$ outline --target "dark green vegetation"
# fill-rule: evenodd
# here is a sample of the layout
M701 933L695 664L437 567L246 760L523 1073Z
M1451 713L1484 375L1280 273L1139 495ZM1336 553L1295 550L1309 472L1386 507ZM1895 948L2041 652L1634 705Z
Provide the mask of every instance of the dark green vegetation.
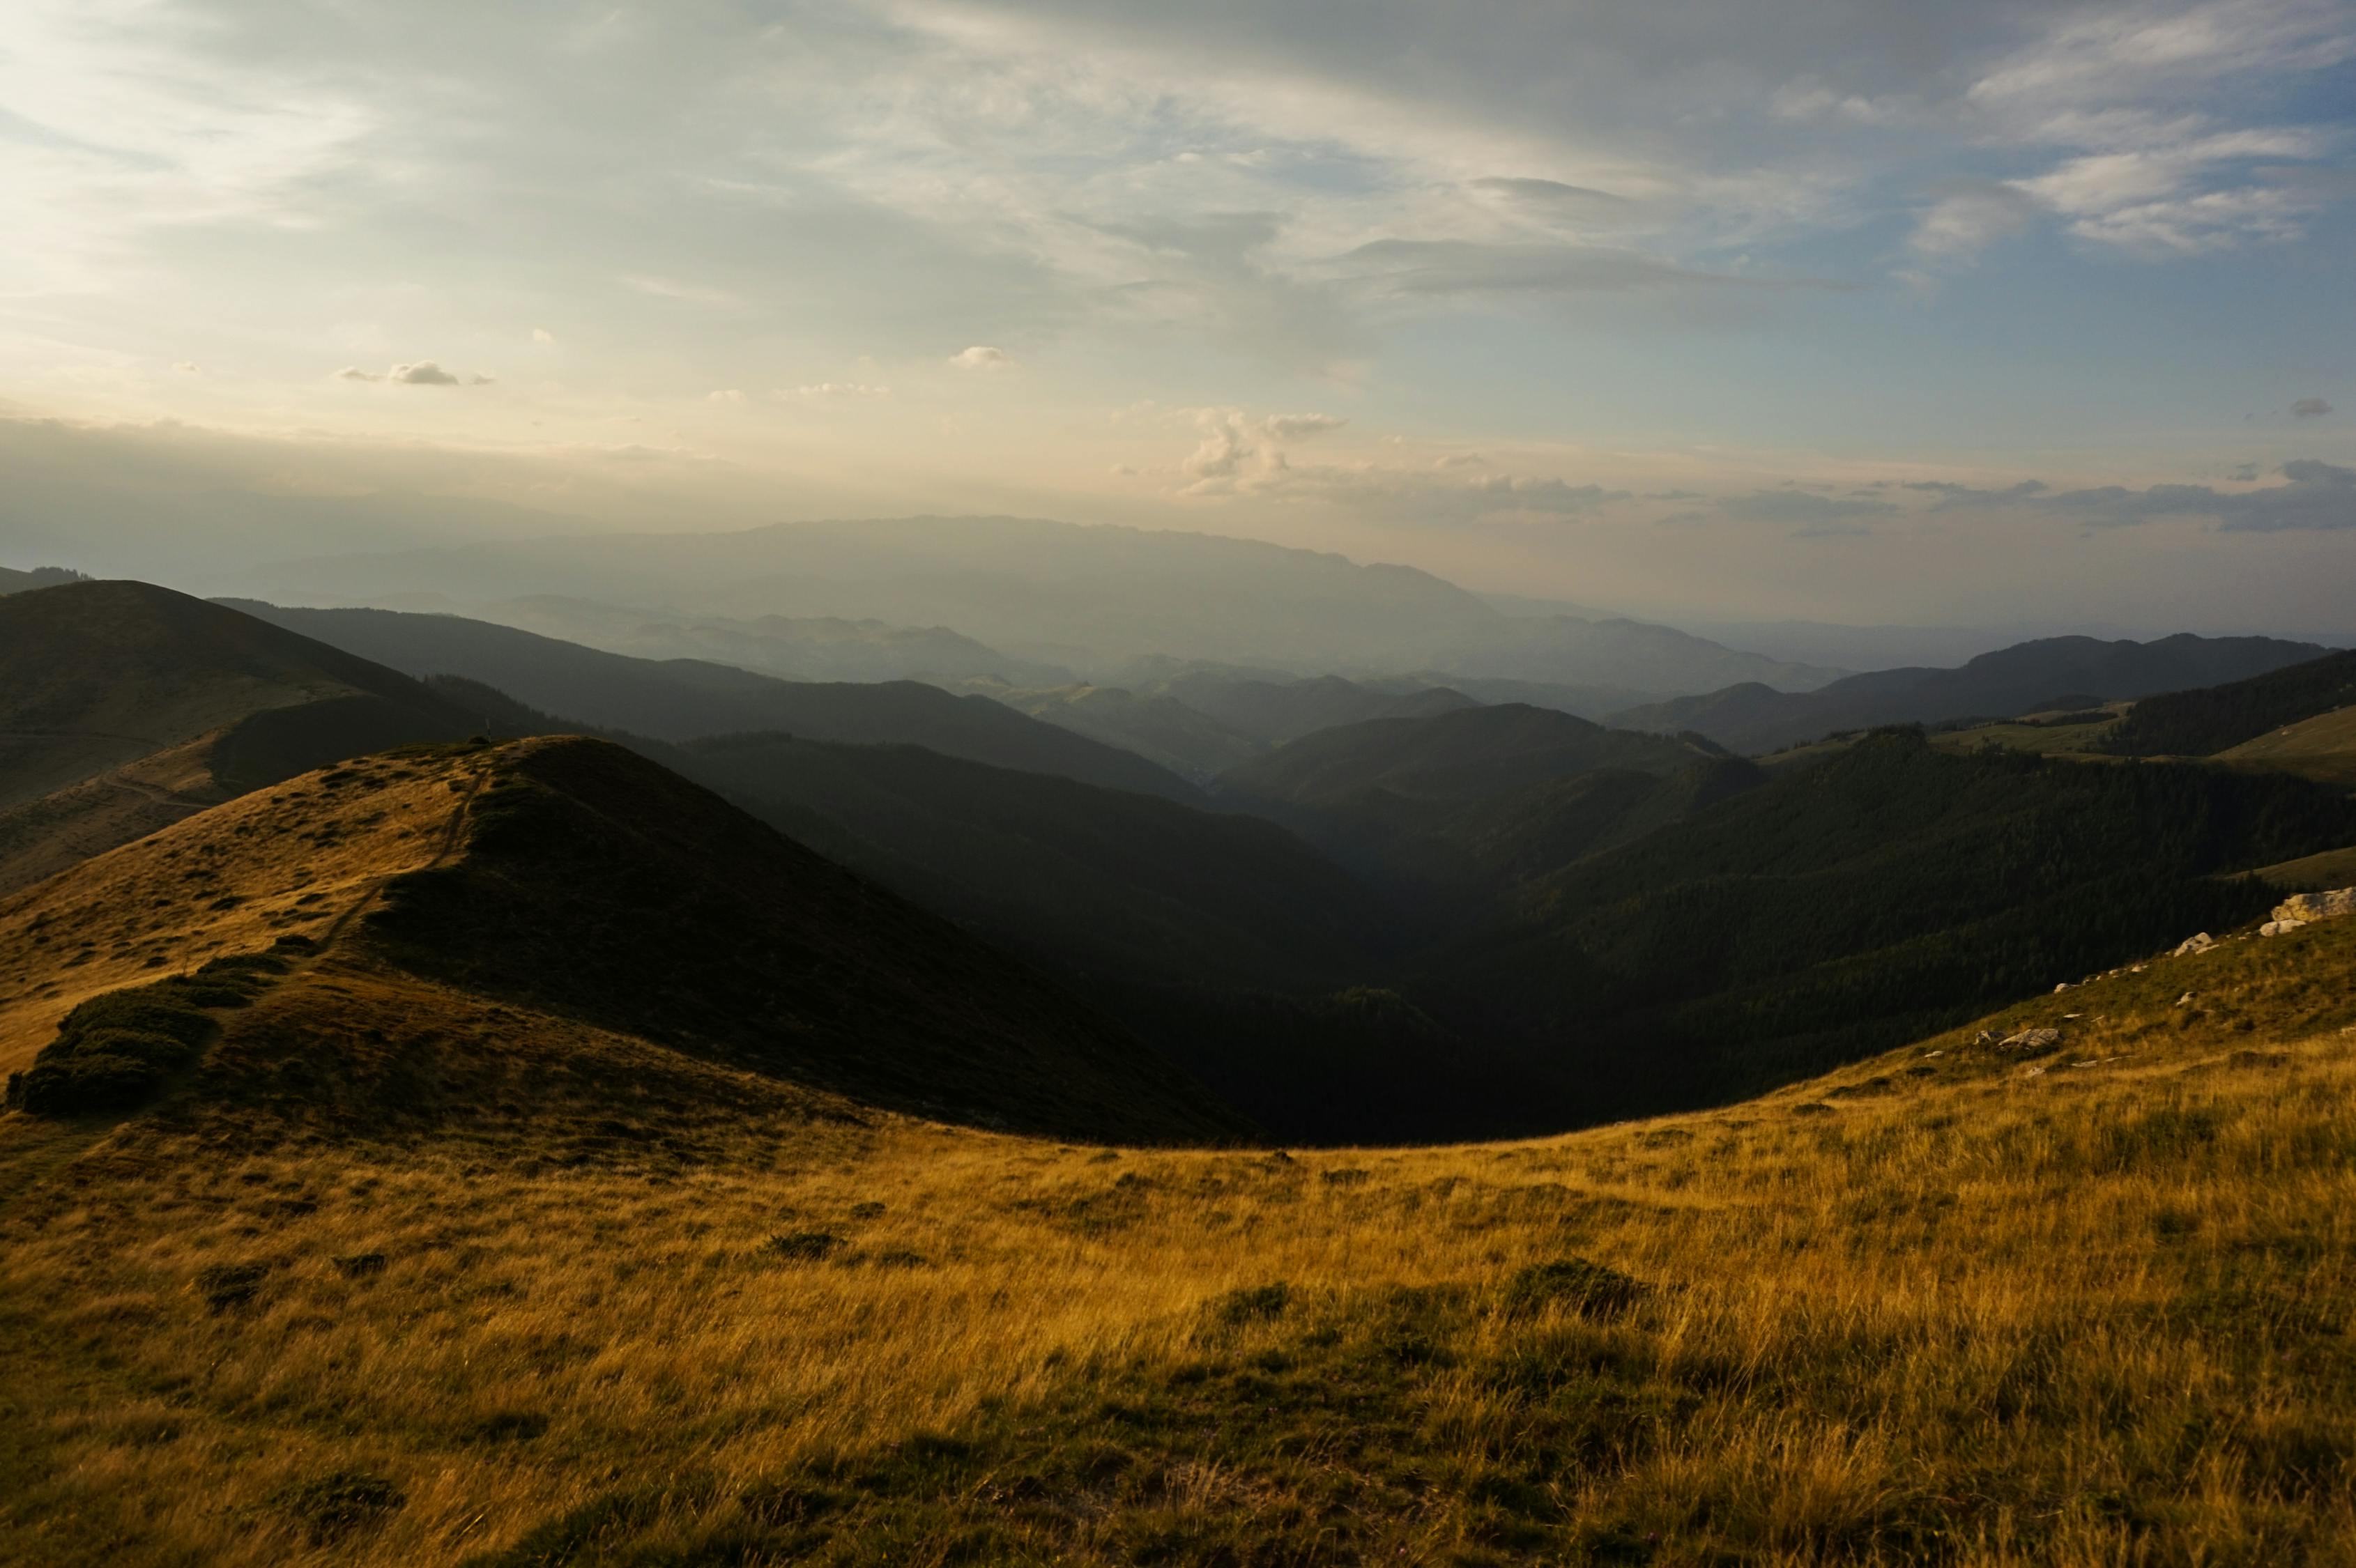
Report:
M411 972L869 1104L1055 1136L1151 1141L1231 1136L1244 1125L1132 1036L1018 964L781 836L691 784L616 745L573 739L503 748L475 805L466 854L395 880L362 923L368 944Z
M45 567L28 570L0 568L0 596L85 580L81 574L65 568Z
M1631 843L1526 883L1515 918L1472 934L1430 963L1418 994L1440 1017L1479 1020L1576 1078L1585 1104L1622 1114L1740 1095L1948 1027L1993 1005L2147 955L2201 929L2223 930L2261 915L2276 895L2262 882L2219 876L2356 839L2356 803L2342 790L2288 777L2167 764L2105 766L1996 752L1961 755L1931 747L1918 731L1890 731Z
M2332 654L2251 678L2199 689L2174 691L2138 701L2107 739L2104 749L2122 755L2207 756L2265 735L2271 731L2356 704L2356 650Z
M1612 723L1657 731L1693 730L1735 751L1755 754L1839 732L1884 725L2003 717L2103 699L2135 698L2237 681L2312 659L2324 650L2314 645L2262 637L2207 638L2183 634L2147 643L2061 637L2031 641L1980 656L1955 668L1901 668L1852 676L1809 692L1778 691L1755 682L1624 711Z
M28 1071L8 1075L5 1104L43 1116L130 1111L149 1100L177 1074L195 1062L215 1030L215 1011L246 1006L288 967L286 960L266 954L213 959L193 974L104 995L80 1004L66 1016L56 1040L42 1049Z
M240 610L415 676L450 675L481 682L520 702L579 723L673 741L722 734L765 731L842 742L919 744L945 755L1181 800L1199 798L1183 780L1140 757L1040 721L980 696L961 698L912 680L867 684L789 682L725 665L691 659L649 660L606 653L482 621L383 611L287 609L238 601Z

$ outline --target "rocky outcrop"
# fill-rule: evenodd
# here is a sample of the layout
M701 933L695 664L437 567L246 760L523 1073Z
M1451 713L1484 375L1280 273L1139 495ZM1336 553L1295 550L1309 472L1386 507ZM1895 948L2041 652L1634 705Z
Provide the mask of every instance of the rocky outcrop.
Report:
M2272 919L2261 927L2260 934L2268 937L2286 933L2316 921L2356 914L2356 886L2331 891L2294 895L2272 911Z

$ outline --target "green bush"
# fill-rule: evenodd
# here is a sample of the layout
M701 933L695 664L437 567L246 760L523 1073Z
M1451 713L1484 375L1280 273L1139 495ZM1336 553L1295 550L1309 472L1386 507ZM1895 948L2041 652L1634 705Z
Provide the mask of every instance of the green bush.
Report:
M285 961L264 954L212 960L193 975L102 995L76 1006L61 1022L58 1037L39 1051L30 1070L9 1078L5 1104L37 1115L63 1115L123 1112L137 1108L161 1090L172 1075L197 1061L214 1029L210 1010L245 1006L287 967Z
M1526 1267L1516 1273L1505 1289L1505 1305L1509 1317L1531 1316L1552 1303L1595 1320L1609 1320L1622 1316L1651 1294L1651 1286L1619 1271L1580 1257L1570 1256Z

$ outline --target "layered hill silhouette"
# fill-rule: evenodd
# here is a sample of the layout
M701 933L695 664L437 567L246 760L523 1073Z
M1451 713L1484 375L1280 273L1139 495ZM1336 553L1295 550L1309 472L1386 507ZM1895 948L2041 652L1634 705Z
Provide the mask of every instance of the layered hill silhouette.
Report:
M482 726L481 713L402 674L230 610L141 582L74 581L0 598L0 888L16 886L243 791L351 755L412 741L462 738Z
M2209 638L2182 634L2147 643L2073 637L2041 639L1984 654L1954 669L1901 668L1852 676L1809 692L1785 691L1753 683L1623 711L1611 720L1615 725L1667 732L1691 730L1737 752L1758 754L1838 732L1883 725L2002 717L2113 699L2133 699L2244 679L2314 659L2325 650L2314 645L2265 637Z
M703 659L637 659L494 624L458 617L364 609L292 609L234 600L240 610L413 675L455 675L487 685L532 708L585 724L672 741L736 732L776 731L825 741L920 744L940 754L1181 800L1200 798L1186 781L1141 757L1046 723L980 696L957 697L931 685L910 681L861 683L787 681Z
M1061 685L1073 679L1071 672L1051 664L1014 657L943 626L906 627L871 618L766 615L750 618L682 615L544 595L499 602L451 612L606 650L653 659L696 658L728 664L793 680L868 682L921 678L937 683L988 677L1031 685Z
M193 1066L176 1056L145 1087L185 1096L189 1115L243 1106L301 1121L369 1126L493 1119L532 1072L598 1081L574 1086L614 1115L672 1102L692 1119L723 1113L732 1100L841 1116L870 1107L1077 1137L1231 1136L1244 1125L1133 1037L1027 969L621 747L591 739L555 739L397 751L245 796L16 896L0 912L21 987L0 1006L11 1068L46 1022L66 1027L25 1066L18 1100L71 1113L71 1083L99 1083L151 1047L91 1013L100 985L160 955L195 976L148 987L153 1008L213 1011Z

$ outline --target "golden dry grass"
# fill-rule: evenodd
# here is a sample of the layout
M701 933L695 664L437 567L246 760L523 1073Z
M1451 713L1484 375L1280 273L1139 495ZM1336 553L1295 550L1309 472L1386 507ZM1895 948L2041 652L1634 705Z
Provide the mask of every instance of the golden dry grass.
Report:
M465 756L391 757L311 774L239 798L0 899L0 1075L25 1068L73 1005L94 995L192 967L215 955L265 949L277 935L319 931L383 878L426 864L434 858L476 763ZM157 757L151 787L191 787L187 757Z
M517 1119L477 1119L412 1138L302 1122L273 1145L226 1115L98 1129L1 1123L0 1321L10 1374L0 1400L0 1559L50 1563L452 1563L623 1490L661 1496L632 1529L672 1556L549 1552L518 1561L793 1561L691 1546L757 1488L929 1433L987 1433L997 1479L1085 1437L1091 1400L1156 1399L1198 1378L1279 1377L1406 1300L1472 1303L1437 1319L1444 1344L1393 1382L1413 1503L1321 1523L1297 1499L1343 1469L1344 1432L1252 1442L1288 1416L1239 1405L1202 1449L1153 1461L1154 1554L1128 1541L1111 1492L1083 1492L1045 1536L888 1535L894 1493L825 1561L1497 1562L1576 1560L2130 1564L2355 1561L2351 1232L2356 1219L2356 920L2130 972L2009 1011L1996 1027L2058 1026L2063 1049L2030 1061L1955 1034L1745 1105L1513 1145L1305 1153L1089 1151L878 1116L837 1120L758 1097L729 1130L667 1150L626 1128L601 1144L529 1095L575 1054L596 1069L566 1091L628 1111L630 1041L546 1039L533 1020L484 1008L448 1060L518 1051ZM1644 1443L1533 1467L1544 1402L1501 1371L1530 1362L1665 1393ZM1529 1318L1483 1306L1518 1269L1572 1253L1627 1272L1656 1291L1631 1318L1591 1324L1559 1307ZM381 1477L405 1501L323 1536L290 1501L324 1477ZM1228 1293L1283 1282L1284 1311L1206 1341ZM1506 1531L1494 1500L1527 1470L1549 1546ZM209 1308L201 1282L223 1265L256 1267L252 1301ZM992 1480L924 1507L1012 1517ZM767 1241L818 1231L842 1239L832 1255L797 1262ZM301 978L367 1000L368 976L324 964ZM1240 1531L1217 1551L1184 1547L1193 1528ZM383 994L369 1004L431 1011L422 996Z

